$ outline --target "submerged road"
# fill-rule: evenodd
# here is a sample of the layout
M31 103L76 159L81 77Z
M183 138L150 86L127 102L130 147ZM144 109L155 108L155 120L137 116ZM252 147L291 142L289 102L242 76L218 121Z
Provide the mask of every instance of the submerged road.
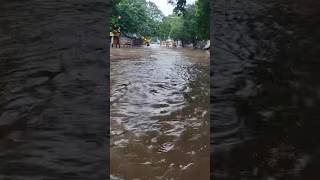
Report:
M209 89L209 53L205 51L167 48L156 45L150 47L111 49L111 69L110 73L111 91L110 107L111 117L111 147L110 151L111 163L111 179L178 179L189 180L199 179L204 180L209 178L210 164L210 135L209 110L210 106Z

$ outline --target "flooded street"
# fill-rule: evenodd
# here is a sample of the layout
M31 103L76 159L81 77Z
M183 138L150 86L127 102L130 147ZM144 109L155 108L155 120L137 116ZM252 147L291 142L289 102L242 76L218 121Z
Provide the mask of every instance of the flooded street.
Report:
M111 172L111 179L123 179L127 180L136 179L144 180L165 179L202 180L209 179L210 147L210 136L209 109L210 105L209 90L209 53L205 51L167 48L156 45L150 47L111 49L110 77L111 89L110 105L111 121L110 126L111 138L110 142Z

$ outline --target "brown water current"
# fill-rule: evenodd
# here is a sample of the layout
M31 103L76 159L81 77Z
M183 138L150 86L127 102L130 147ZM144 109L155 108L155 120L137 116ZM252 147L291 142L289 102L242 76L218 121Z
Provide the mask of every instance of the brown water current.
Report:
M111 84L110 110L111 116L110 130L111 134L110 146L111 170L111 179L124 179L128 180L135 179L147 180L162 179L178 179L189 180L199 179L204 180L209 179L210 167L210 135L209 110L210 106L209 91L209 53L204 51L196 50L165 48L154 45L148 48L112 49L111 54L110 80Z

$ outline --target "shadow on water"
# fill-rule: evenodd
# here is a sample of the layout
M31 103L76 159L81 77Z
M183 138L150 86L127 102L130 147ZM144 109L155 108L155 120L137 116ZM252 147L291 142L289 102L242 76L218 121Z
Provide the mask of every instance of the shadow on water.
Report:
M312 1L290 3L286 1L269 1L261 2L245 1L241 2L231 1L229 3L215 4L216 9L225 9L221 12L215 12L216 23L216 40L214 56L213 95L213 136L212 140L213 148L213 171L215 179L266 179L270 180L285 179L319 179L320 175L318 171L320 157L319 110L320 99L319 74L319 46L315 46L319 40L319 19L315 17L319 14L319 3Z

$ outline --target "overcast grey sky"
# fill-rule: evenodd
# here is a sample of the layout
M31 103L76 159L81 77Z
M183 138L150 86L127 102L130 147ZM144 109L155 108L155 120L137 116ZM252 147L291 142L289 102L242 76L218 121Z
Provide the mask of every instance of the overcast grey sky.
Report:
M171 14L174 8L171 4L168 4L168 0L148 0L155 3L164 14L164 15L168 16L167 15ZM195 2L195 0L187 0L187 3L190 4Z

